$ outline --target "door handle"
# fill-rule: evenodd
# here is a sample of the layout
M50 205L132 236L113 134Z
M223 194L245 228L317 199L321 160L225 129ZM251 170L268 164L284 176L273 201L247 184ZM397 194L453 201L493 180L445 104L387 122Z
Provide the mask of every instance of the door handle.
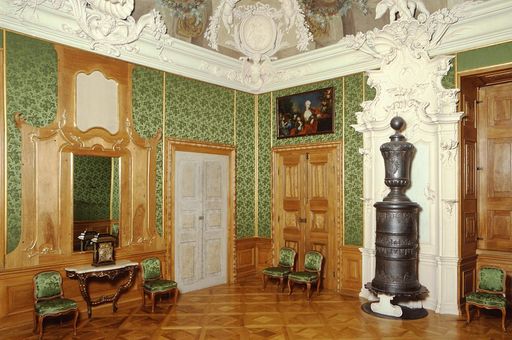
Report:
M204 216L199 216L199 220L204 220Z
M300 223L306 223L307 221L307 219L305 218L299 218L298 221Z

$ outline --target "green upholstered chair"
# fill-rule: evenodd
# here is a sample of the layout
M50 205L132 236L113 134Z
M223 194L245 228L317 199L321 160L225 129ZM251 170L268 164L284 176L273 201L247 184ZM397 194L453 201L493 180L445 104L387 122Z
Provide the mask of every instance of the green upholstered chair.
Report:
M484 266L479 269L477 280L477 287L476 292L473 292L466 296L466 313L467 323L470 324L470 316L469 309L471 305L477 307L477 317L479 317L480 308L491 309L499 309L502 313L502 328L505 333L506 329L505 324L507 302L505 292L506 273L503 269L495 267Z
M279 279L279 284L281 287L281 291L283 291L284 287L283 283L284 279L288 277L289 273L293 271L295 265L296 253L294 249L287 247L281 247L279 254L279 262L277 267L269 267L264 269L262 273L263 285L263 289L265 289L269 277Z
M293 272L288 275L288 282L289 296L292 292L294 283L306 284L307 288L307 296L309 301L311 298L311 285L316 282L317 294L319 294L320 285L321 285L322 272L323 256L320 252L314 250L306 252L305 256L304 267L304 271Z
M34 299L34 333L39 327L39 339L43 338L43 320L47 317L54 317L64 315L70 313L74 313L74 335L76 335L76 330L79 313L78 307L75 301L63 297L62 278L59 272L55 271L45 271L37 274L33 277Z
M178 295L179 293L176 282L171 280L166 280L162 278L161 269L161 263L159 258L155 257L151 257L142 260L141 263L142 272L143 300L143 306L145 306L145 302L146 294L149 295L152 302L152 312L154 312L156 302L155 298L162 295L173 293L174 295L174 304L176 304Z

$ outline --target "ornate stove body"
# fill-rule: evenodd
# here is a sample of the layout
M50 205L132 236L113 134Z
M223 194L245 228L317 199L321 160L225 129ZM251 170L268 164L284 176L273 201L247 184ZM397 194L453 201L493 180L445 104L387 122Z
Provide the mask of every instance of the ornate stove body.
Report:
M391 120L391 127L395 130L395 134L390 137L390 142L384 144L380 147L385 163L385 183L391 190L382 202L378 202L374 205L377 211L376 226L376 265L375 278L364 286L379 297L380 301L371 305L371 310L377 313L398 317L402 316L402 307L390 304L394 296L415 298L428 293L427 289L419 283L418 276L418 225L420 205L411 201L404 193L410 182L410 168L415 149L411 143L406 142L404 137L400 132L406 122L401 117L396 117Z

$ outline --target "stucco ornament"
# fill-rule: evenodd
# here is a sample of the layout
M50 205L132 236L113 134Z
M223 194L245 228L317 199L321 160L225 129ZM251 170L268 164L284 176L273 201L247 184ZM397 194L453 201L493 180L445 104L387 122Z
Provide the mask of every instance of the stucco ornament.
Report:
M391 11L393 20L381 30L375 29L366 33L359 33L354 36L348 36L341 41L351 48L360 50L381 60L381 70L369 72L368 84L377 89L377 97L372 101L362 103L363 111L357 113L358 119L357 129L361 131L379 122L382 128L386 128L387 122L393 114L400 114L404 111L414 112L419 121L458 120L460 113L456 112L457 89L444 89L441 83L442 77L449 71L451 56L437 56L431 60L428 51L437 46L449 27L461 19L471 3L465 3L450 10L445 8L430 14L424 7L423 1L383 0L378 4L377 17L383 16L383 6ZM387 77L392 73L394 77Z
M297 43L296 47L300 51L305 51L313 38L305 21L303 12L296 0L279 0L281 7L277 8L260 2L246 6L236 6L239 0L223 0L215 10L205 34L211 48L218 50L218 38L219 30L223 28L234 40L228 43L245 56L240 58L242 62L241 70L227 75L231 79L236 79L254 90L259 90L263 85L283 76L278 74L272 65L272 61L276 59L273 55L286 45L283 36L295 27L295 31Z
M148 32L157 43L157 49L162 51L164 45L169 37L165 34L167 29L161 18L159 12L153 9L149 13L142 15L137 22L131 15L134 9L134 0L15 0L13 3L16 15L23 18L27 8L33 9L32 14L36 16L40 6L48 6L71 14L78 27L74 25L63 24L61 29L88 40L92 50L98 50L114 56L120 56L121 50L132 51L139 51L135 43L139 39L144 31Z

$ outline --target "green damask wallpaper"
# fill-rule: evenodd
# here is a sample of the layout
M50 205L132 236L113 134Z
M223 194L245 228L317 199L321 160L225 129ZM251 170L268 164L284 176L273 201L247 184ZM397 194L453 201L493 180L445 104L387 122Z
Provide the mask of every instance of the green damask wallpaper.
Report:
M236 218L237 228L236 235L238 239L247 238L252 237L256 235L255 226L255 130L254 95L236 91L236 135L235 137L236 151Z
M272 154L271 147L272 133L271 128L272 124L271 103L272 97L270 93L258 95L258 183L258 231L257 236L262 237L271 238L271 175L272 170L271 165L271 158Z
M19 129L15 126L14 117L14 112L20 112L29 124L39 127L49 124L55 119L57 108L57 56L52 44L13 33L7 32L5 41L6 51L6 97L7 109L6 114L7 120L7 147L9 151L7 157L7 253L13 251L19 243L21 232L21 140Z
M110 208L112 181L112 157L107 157L83 156L73 155L73 221L100 220L109 220L111 215Z
M233 109L234 91L232 90L171 74L166 74L166 137L172 137L190 139L195 140L228 144L233 144L233 132L234 128L233 117Z
M135 66L132 73L132 114L135 130L143 138L150 138L156 135L159 129L163 129L163 100L163 90L164 72L141 66ZM163 180L163 137L157 148L156 181L156 228L159 235L163 236L163 188L162 184Z
M367 86L364 75L361 73L344 77L344 119L343 123L344 129L344 245L363 245L363 208L361 198L363 195L363 178L362 173L363 163L363 159L359 152L359 148L363 148L363 141L362 134L355 131L350 125L358 123L355 113L362 110L361 103L367 99L362 96L366 93ZM370 90L370 96L374 95Z

